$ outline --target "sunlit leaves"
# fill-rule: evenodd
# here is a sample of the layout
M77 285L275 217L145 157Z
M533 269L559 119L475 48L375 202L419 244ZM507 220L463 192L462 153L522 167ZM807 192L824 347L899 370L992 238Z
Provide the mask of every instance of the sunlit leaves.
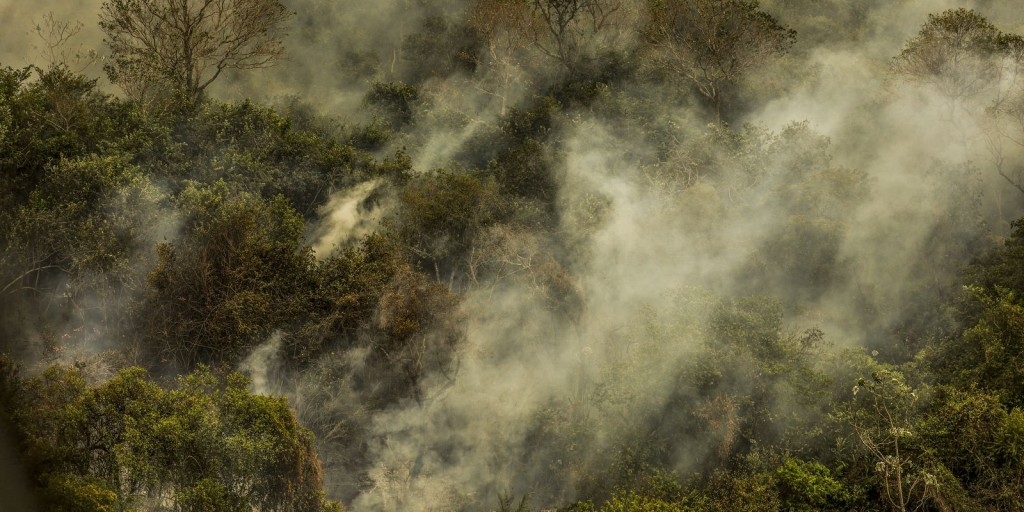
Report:
M332 506L323 500L319 463L313 450L311 433L299 426L283 399L254 395L248 391L249 382L238 373L221 380L205 368L180 379L175 389L164 389L152 383L140 368L125 370L103 385L87 386L75 370L53 366L41 377L25 381L12 416L27 444L25 452L44 499L55 510L122 510L161 502L172 503L184 510L250 510L254 507L264 510L313 511Z

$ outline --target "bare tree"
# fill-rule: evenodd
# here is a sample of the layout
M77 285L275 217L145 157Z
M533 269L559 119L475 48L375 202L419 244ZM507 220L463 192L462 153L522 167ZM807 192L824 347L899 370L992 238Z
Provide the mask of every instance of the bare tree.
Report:
M609 31L618 22L626 4L626 0L532 0L533 12L543 21L542 28L547 29L537 33L534 42L537 48L543 53L557 60L571 73L576 72L582 56L588 45L600 39L603 32Z
M105 66L108 75L130 95L142 95L161 89L173 91L189 101L196 101L208 86L226 69L254 69L271 65L283 52L281 41L283 24L292 14L278 0L108 0L101 6L100 23L112 52L112 61Z
M758 2L749 0L667 0L653 4L648 33L648 45L644 60L645 67L660 72L665 72L690 82L711 102L719 119L730 88L736 85L742 75L771 58L785 53L795 41L796 33L782 25L770 15L758 9Z
M501 115L505 115L512 90L518 84L525 84L527 78L520 61L523 57L523 53L533 44L534 35L537 31L538 21L526 0L477 0L469 6L467 17L469 24L485 44L485 63L493 73L493 87L483 83L478 87L501 100Z
M84 25L79 21L74 22L56 17L53 12L47 12L35 26L33 31L40 40L41 46L35 47L47 64L47 69L53 69L63 67L74 73L81 73L98 60L96 51L92 49L87 49L81 44L72 47L71 42L81 31Z

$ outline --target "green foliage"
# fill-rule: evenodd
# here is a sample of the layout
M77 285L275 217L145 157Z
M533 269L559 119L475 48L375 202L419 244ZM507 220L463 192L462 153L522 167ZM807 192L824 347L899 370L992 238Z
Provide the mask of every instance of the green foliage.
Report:
M781 348L782 312L781 304L767 297L746 297L734 302L728 301L719 305L712 314L710 322L711 339L729 349L741 351L749 351L762 360L769 360L784 356L784 352Z
M392 174L387 161L378 167L371 156L345 142L341 132L294 108L283 113L251 102L221 103L211 101L203 104L192 116L185 119L176 138L181 148L161 157L176 156L175 161L159 168L161 176L182 188L191 180L207 183L223 180L234 189L271 199L280 194L305 216L311 218L332 193L378 174Z
M544 97L531 109L513 109L501 120L501 132L508 142L524 141L529 139L544 140L552 129L555 119L561 108L560 104L554 98Z
M314 285L305 298L305 310L308 316L299 329L285 337L283 351L286 357L300 367L311 364L330 350L352 347L363 330L371 323L385 289L401 267L401 252L395 241L381 235L370 235L358 244L319 262L312 268Z
M767 512L779 510L781 506L774 480L768 473L756 473L758 474L729 477L725 477L724 481L718 482L711 488L715 490L710 499L710 505L707 510L718 512L724 512L734 510L741 510L753 512Z
M110 488L106 482L98 478L70 473L58 473L47 476L46 487L39 493L45 496L46 509L58 512L112 512L119 510L116 492Z
M414 86L399 82L372 82L364 102L372 111L390 125L392 130L398 130L413 121L415 105L419 97L419 90Z
M1012 236L1005 245L974 264L968 271L968 278L974 283L964 288L957 315L961 328L928 353L928 358L945 381L962 388L978 387L983 390L997 393L1007 406L1018 407L1024 404L1020 399L1024 384L1017 369L1024 354L1022 347L1021 326L1024 321L1024 312L1018 298L1022 283L1020 260L1022 256L1022 224L1017 222Z
M690 501L686 499L682 486L678 483L676 475L661 471L645 472L635 480L624 486L617 488L600 507L596 507L591 501L578 502L567 508L564 512L682 512L696 509Z
M822 351L824 334L815 328L796 335L783 332L781 303L770 298L757 296L719 302L711 311L706 333L707 355L694 366L693 380L701 394L702 403L696 414L717 441L720 456L727 458L736 450L742 454L748 446L795 447L807 441L808 430L821 420L824 413L824 388L829 379L815 366L816 355Z
M781 509L789 511L843 510L849 498L849 494L842 482L838 480L827 467L816 461L807 461L792 457L788 457L776 471L776 475L783 505Z
M1013 292L997 288L994 294L974 287L967 289L969 296L982 304L983 311L974 324L966 329L957 343L961 351L956 363L961 371L952 374L958 384L980 383L985 388L998 392L1006 397L1007 403L1014 406L1024 405L1020 398L1024 388L1024 383L1018 370L1020 362L1024 359L1024 310Z
M585 1L525 0L416 5L417 22L396 28L398 46L349 49L347 87L366 79L362 109L343 120L318 115L319 105L291 101L279 107L201 98L222 67L185 66L186 43L149 62L127 42L124 22L147 1L111 0L103 6L103 24L115 48L109 69L132 101L118 101L66 67L0 69L0 225L0 344L47 361L75 361L23 379L0 353L0 418L15 425L20 452L46 510L340 510L325 500L313 438L297 418L321 434L317 449L331 457L334 492L347 499L367 489L382 450L399 462L407 448L380 431L416 432L403 413L447 412L445 398L472 383L458 378L515 379L504 373L535 353L549 388L521 396L526 412L506 430L522 453L494 452L493 473L528 491L541 508L575 497L577 512L648 512L762 510L1021 510L1024 493L1024 220L1016 222L1004 246L981 255L989 228L971 164L921 163L921 196L937 206L915 218L894 220L882 230L856 230L875 185L865 172L835 163L831 141L803 121L779 130L711 123L701 101L722 119L744 119L787 80L774 71L757 76L768 92L752 97L748 75L794 48L808 58L812 45L796 46L783 14L811 14L793 21L832 51L865 34L883 2L719 0ZM959 9L933 15L893 62L893 70L960 100L990 92L1011 95L980 115L1002 130L1018 120L1014 77L1024 42L995 28L977 12ZM714 290L684 289L604 312L601 269L595 235L632 208L691 243L707 283L729 268ZM330 253L314 255L308 243L329 199L363 182L376 188L369 200L384 226ZM426 478L476 479L457 466L482 451L478 439L430 439L393 481L419 493ZM621 141L601 151L629 163L593 190L569 190L561 174L568 151L595 125ZM911 277L896 283L861 284L864 233L899 240L906 227L918 259L890 263ZM281 398L253 395L244 376L215 374L204 366L235 367L258 347L269 349L269 384L300 397L298 417ZM478 298L513 296L529 304L497 322L537 324L490 346L492 318L474 319ZM835 351L825 340L847 338L847 324L886 354L879 359ZM643 271L637 295L691 276L617 267L617 280ZM444 169L413 169L440 139L456 141ZM289 17L277 1L268 1L267 54L276 59L275 21ZM182 375L167 389L125 360ZM641 21L642 37L615 40L620 16ZM890 97L856 111L857 129L869 127ZM643 205L594 191L635 185ZM498 509L527 512L530 500L499 496ZM433 426L462 434L465 419L447 415ZM483 101L469 87L502 100L498 118ZM537 52L548 52L567 73L549 73ZM853 292L847 318L829 316ZM489 76L499 57L514 75ZM211 9L254 2L190 2ZM459 18L464 7L498 20ZM393 49L391 70L373 63ZM844 159L862 159L855 146L843 146ZM316 3L305 16L312 18L331 9ZM202 44L217 40L206 25ZM976 255L963 276L954 271Z
M313 450L312 435L298 424L283 399L254 395L248 391L249 381L237 373L221 380L204 368L180 379L177 389L164 389L151 382L140 368L123 370L107 383L88 387L76 370L54 365L41 376L24 381L12 413L26 446L22 448L48 510L123 510L168 501L183 510L279 510L312 511L333 508L323 498L319 463Z
M536 105L529 109L512 108L501 122L501 148L488 164L488 170L493 173L503 194L540 202L545 208L553 208L553 203L556 197L557 177L550 161L547 144L561 107L554 98L544 97L538 101Z
M849 403L836 408L837 418L849 424L865 458L852 457L848 462L848 481L857 481L856 473L868 477L862 483L893 508L929 506L959 510L1015 510L1019 505L1021 465L1001 448L1014 430L1014 413L1003 408L996 395L942 385L932 392L926 387L913 388L906 383L903 373L883 365L868 363L871 378L861 378L855 386Z
M658 499L644 496L631 491L617 493L606 503L599 510L599 512L683 512L685 509L675 504Z
M605 427L628 432L614 453L603 454L602 472L590 475L595 481L585 481L588 497L602 499L601 489L620 487L669 503L680 503L684 494L690 495L689 507L702 511L717 499L710 496L726 483L688 486L685 493L678 488L678 478L663 473L678 463L679 450L689 450L712 467L726 470L751 457L758 458L757 478L722 474L722 479L738 486L736 493L755 493L763 487L778 495L776 469L783 461L757 454L767 450L813 451L827 410L828 379L815 364L824 345L821 331L809 331L797 336L784 332L781 303L766 297L747 297L731 300L719 299L705 291L681 290L661 300L662 308L651 307L641 311L614 345L630 348L601 371L592 399L596 415L603 418ZM654 413L644 418L615 418L615 411L649 400ZM664 382L672 382L670 391L664 391ZM798 502L799 496L788 495L784 498ZM702 474L710 478L712 469Z
M565 80L550 90L549 94L561 104L569 108L589 108L600 99L611 88L617 88L626 83L635 75L637 64L629 55L609 51L578 63L573 67L572 72Z
M895 72L911 80L931 85L944 95L954 100L958 100L974 96L993 84L999 73L998 59L994 58L1005 37L986 19L978 12L962 8L947 10L939 14L930 14L918 35L909 41L899 55L893 59L893 68Z
M21 251L26 259L27 268L50 266L62 269L77 280L91 273L122 282L130 278L131 259L138 254L147 238L144 230L156 223L162 197L158 190L140 170L117 157L101 157L93 156L74 160L63 160L46 170L37 188L30 194L27 204L20 209L10 233L12 248Z
M37 183L47 167L54 165L61 159L72 159L98 152L134 130L138 124L131 118L127 106L97 91L95 81L58 66L45 71L37 70L38 77L31 81L32 68L16 70L10 68L0 69L0 117L3 135L0 139L0 165L4 170L0 180L0 214L7 214L14 205L24 200Z
M453 275L455 269L461 267L475 237L481 229L494 222L500 213L502 199L493 180L480 175L457 171L435 170L413 178L403 187L399 198L401 206L394 227L399 238L408 249L414 261L419 261L424 271L435 273L438 281Z
M772 452L754 451L736 460L736 464L707 471L702 478L691 481L678 501L680 508L672 510L682 510L698 512L723 512L735 510L754 511L763 511L790 510L784 507L776 474L774 470L781 462L780 458Z
M195 485L180 492L177 498L178 506L184 510L207 511L245 512L252 507L240 496L232 494L218 481L211 479L205 479L200 481Z
M158 263L149 276L150 293L140 309L137 323L148 350L157 350L162 359L176 363L182 368L190 368L200 362L236 362L269 336L271 332L293 320L303 309L304 291L313 285L311 271L313 261L310 249L302 244L304 222L282 196L268 202L244 193L232 193L225 182L219 182L211 186L191 185L179 195L178 201L184 230L177 242L160 244L157 248Z
M880 500L896 510L921 507L941 496L942 488L934 460L923 441L919 420L923 400L919 390L909 385L903 372L890 366L878 363L869 359L864 362L864 371L871 375L859 378L847 403L836 409L837 416L851 428L865 457L864 464L873 466L874 477L871 481Z
M966 282L984 287L991 293L1001 288L1017 295L1024 293L1024 249L1024 219L1019 219L1011 223L1011 232L1009 237L1004 240L1001 247L994 248L973 261L966 271ZM980 304L970 299L966 304L961 306L964 315L968 317L978 314Z
M1024 466L1001 451L1003 446L1012 449L1013 443L1003 444L1004 436L1013 429L1012 415L1000 403L996 396L971 390L961 390L949 387L939 387L935 399L920 426L922 433L941 465L939 494L945 502L954 503L958 509L989 510L1011 510L1020 506L1020 500L1011 496L1021 496L1021 484L1024 480ZM946 468L955 468L955 473Z

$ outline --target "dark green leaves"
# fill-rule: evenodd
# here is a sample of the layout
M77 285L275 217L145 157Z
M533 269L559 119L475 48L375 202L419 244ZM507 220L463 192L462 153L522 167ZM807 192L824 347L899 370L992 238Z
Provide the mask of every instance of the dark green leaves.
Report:
M24 453L48 510L123 510L167 501L184 510L267 510L314 511L333 508L322 496L320 466L314 451L312 435L298 424L283 399L250 394L248 380L237 373L221 379L205 368L181 378L175 389L164 389L151 382L140 368L125 369L103 385L88 386L74 369L53 366L42 376L24 381L12 414L24 442Z

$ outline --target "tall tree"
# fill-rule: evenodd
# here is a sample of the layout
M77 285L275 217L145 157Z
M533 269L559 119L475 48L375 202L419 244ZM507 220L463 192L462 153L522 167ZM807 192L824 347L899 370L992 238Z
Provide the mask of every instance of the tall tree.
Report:
M532 44L533 38L538 29L538 20L526 0L477 0L470 5L467 12L468 23L484 43L484 55L483 62L493 73L492 84L482 84L478 86L485 92L501 100L500 114L504 116L507 111L510 94L517 83L523 83L527 79L520 60L524 51Z
M543 29L536 34L535 44L540 51L557 60L572 74L576 73L587 46L599 39L598 35L614 26L620 20L616 17L623 9L626 0L532 0L533 11L542 21Z
M720 121L730 91L744 74L770 58L785 54L795 41L796 32L782 25L770 15L760 10L756 0L653 0L651 7L650 24L648 28L648 50L645 55L646 67L681 78L693 84L712 105Z
M892 62L892 72L909 82L932 88L949 101L950 119L956 122L960 111L966 112L981 127L995 172L1020 193L1024 193L1024 167L1017 164L1024 146L1024 78L1024 38L1015 34L1003 33L978 12L961 7L930 15L917 36L909 40Z
M998 75L998 61L994 58L1000 37L1000 31L976 11L961 8L930 15L918 35L909 41L901 52L893 60L893 71L909 80L933 86L942 94L955 101L973 96L990 86Z
M225 69L254 69L268 66L281 56L283 49L281 42L283 24L292 14L278 0L110 0L103 3L99 21L114 57L106 67L109 77L135 99L146 99L157 93L170 91L194 102Z

